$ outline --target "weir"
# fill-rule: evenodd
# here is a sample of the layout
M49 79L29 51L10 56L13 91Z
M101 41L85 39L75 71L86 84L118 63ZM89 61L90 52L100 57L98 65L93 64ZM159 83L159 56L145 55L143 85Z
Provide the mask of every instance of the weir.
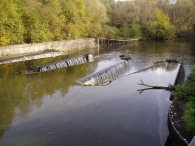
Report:
M140 39L130 39L126 40L114 39L103 38L99 38L97 41L98 46L109 47L117 46L130 44L131 43L136 42Z
M39 59L52 57L56 57L62 55L63 55L63 53L59 51L53 51L51 52L45 52L37 54L23 56L21 57L12 58L10 59L0 60L0 64L5 64L19 62L33 60Z
M124 61L120 62L116 64L102 70L96 73L90 75L84 78L78 80L77 83L87 86L100 86L108 84L113 81L120 77L122 75L126 73L130 68L130 61Z
M44 72L57 69L62 68L68 67L76 65L83 64L89 62L93 62L94 60L94 56L91 54L87 54L89 55L83 55L75 57L62 60L50 63L45 65L35 67L37 68L37 72Z

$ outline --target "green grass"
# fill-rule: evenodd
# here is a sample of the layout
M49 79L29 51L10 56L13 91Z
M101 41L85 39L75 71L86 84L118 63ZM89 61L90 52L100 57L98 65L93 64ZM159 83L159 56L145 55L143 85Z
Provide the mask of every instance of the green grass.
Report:
M195 66L194 64L192 71L187 80L184 86L180 86L180 85L176 87L176 92L175 90L174 96L176 97L176 101L182 101L186 104L185 105L184 120L186 125L189 129L191 131L194 133L195 133Z

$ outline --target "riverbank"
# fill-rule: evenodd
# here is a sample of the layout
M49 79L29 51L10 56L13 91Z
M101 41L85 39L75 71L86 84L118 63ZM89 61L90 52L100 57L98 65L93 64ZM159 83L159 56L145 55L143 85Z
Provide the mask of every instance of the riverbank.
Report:
M175 99L174 100L169 109L168 116L168 123L171 136L173 141L172 145L174 146L178 144L182 146L188 145L192 146L189 144L193 143L193 139L195 134L195 94L195 66L194 66L191 73L188 78L184 86L177 86L176 90L174 94Z

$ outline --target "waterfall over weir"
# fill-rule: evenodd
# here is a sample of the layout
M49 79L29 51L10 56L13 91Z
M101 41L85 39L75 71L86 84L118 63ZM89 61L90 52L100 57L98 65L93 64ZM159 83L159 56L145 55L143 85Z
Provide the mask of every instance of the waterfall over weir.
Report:
M53 51L51 52L45 52L37 54L23 56L21 57L14 58L2 60L0 60L0 64L5 64L17 62L27 61L32 60L44 58L55 57L62 55L63 55L63 53L59 51Z
M100 86L108 84L113 81L120 77L122 75L126 73L130 68L130 61L122 61L118 63L102 70L101 71L90 75L84 78L78 80L77 83L87 86Z
M48 64L40 66L37 67L38 71L39 72L43 72L57 69L62 68L68 67L76 65L83 64L89 62L93 62L94 60L94 58L92 54L88 54L88 55L83 56L85 55L83 55L75 57L62 60L58 61Z

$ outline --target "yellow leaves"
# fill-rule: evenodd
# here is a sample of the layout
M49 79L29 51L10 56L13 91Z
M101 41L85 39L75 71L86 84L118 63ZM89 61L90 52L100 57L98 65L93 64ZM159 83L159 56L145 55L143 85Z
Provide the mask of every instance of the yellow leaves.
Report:
M156 9L154 13L154 16L158 23L159 22L161 24L165 25L166 26L170 25L170 18L165 14L164 14L162 10L158 9Z
M163 12L163 11L159 9L156 9L155 13L154 11L154 18L148 22L146 26L146 31L148 32L146 32L149 37L156 40L166 40L175 38L176 31L175 30L175 26L170 23L170 20L168 16L164 13Z
M9 34L5 32L1 32L0 30L0 46L4 46L9 44L10 41Z
M21 0L9 0L9 2L6 0L0 0L0 8L5 13L0 13L0 30L4 31L5 33L0 32L0 45L5 45L21 43L25 42L28 43L47 41L59 40L64 39L74 39L84 37L94 37L101 33L103 25L108 21L106 9L101 0Z

